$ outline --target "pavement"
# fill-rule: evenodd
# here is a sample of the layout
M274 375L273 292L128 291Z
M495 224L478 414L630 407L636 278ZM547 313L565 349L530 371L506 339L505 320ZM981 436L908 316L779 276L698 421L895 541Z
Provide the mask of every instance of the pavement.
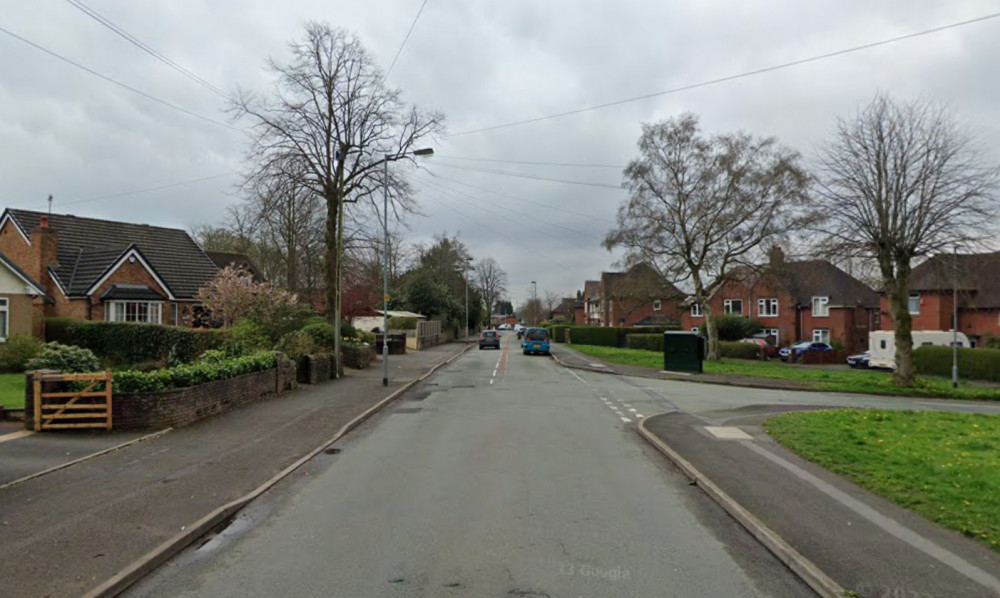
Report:
M190 548L128 591L127 596L300 597L654 597L680 596L801 597L813 595L795 576L635 433L635 419L618 415L606 405L604 390L582 382L548 357L475 348L407 393L406 397L334 446L340 453L315 460L297 476L258 499L227 528L201 546ZM620 397L627 402L643 393L622 383Z
M308 387L183 427L12 486L0 487L0 594L3 598L80 596L184 530L210 512L245 495L332 437L341 427L389 395L465 349L465 345L451 344L390 358L390 386L383 388L380 362L367 370L349 372L343 379ZM125 435L70 435L44 433L0 443L0 461L6 463L16 453L39 454L38 443L47 443L56 457L69 444L86 453L82 446L95 440L121 442ZM26 469L36 471L43 463Z

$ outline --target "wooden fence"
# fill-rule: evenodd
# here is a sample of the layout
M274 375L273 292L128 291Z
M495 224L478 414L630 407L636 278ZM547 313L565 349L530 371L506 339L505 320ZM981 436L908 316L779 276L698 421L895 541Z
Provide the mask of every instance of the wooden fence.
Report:
M35 432L45 430L93 428L110 430L112 426L112 375L111 371L97 373L75 374L36 374L33 381L34 411L34 428ZM48 391L56 382L88 383L79 390ZM104 388L94 391L102 382Z

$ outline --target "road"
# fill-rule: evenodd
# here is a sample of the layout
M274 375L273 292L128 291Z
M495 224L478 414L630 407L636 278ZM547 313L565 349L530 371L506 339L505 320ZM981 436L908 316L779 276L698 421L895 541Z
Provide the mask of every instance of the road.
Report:
M414 597L423 596L528 597L811 596L810 591L705 496L640 439L633 429L639 417L668 408L672 399L642 381L566 370L544 356L524 356L518 351L473 351L426 381L384 415L371 421L338 447L342 452L321 459L250 507L230 527L200 547L183 553L130 591L130 596L179 596Z

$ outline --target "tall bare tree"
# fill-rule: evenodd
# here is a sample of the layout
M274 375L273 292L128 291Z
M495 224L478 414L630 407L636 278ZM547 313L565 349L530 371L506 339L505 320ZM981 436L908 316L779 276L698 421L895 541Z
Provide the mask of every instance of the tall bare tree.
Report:
M507 275L494 258L489 257L481 260L475 265L475 279L486 307L487 315L492 315L494 309L501 296L507 291Z
M796 215L795 207L805 204L808 179L797 153L781 146L772 138L757 138L745 133L722 134L706 137L700 131L697 116L686 114L677 118L654 124L644 124L638 144L640 157L631 161L624 172L624 185L631 195L619 209L616 228L605 238L606 249L625 248L627 264L647 262L673 283L693 285L693 300L702 306L706 319L709 338L709 359L718 359L718 336L708 299L712 289L725 280L732 267L755 256L763 243L793 226Z
M366 200L382 189L383 182L389 183L394 209L406 211L413 207L409 186L398 168L389 169L389 181L384 181L385 156L403 156L412 151L421 140L442 130L443 115L423 112L402 102L400 91L386 86L383 74L354 34L312 21L306 25L304 39L290 44L291 60L283 64L271 59L268 66L276 81L266 96L242 91L232 108L236 118L250 120L252 138L248 157L251 164L249 178L287 175L281 165L291 163L301 166L298 183L322 199L326 209L325 251L325 305L327 317L337 329L336 341L339 346L343 227L345 204ZM340 360L337 346L334 357Z
M562 295L559 293L551 291L545 291L542 298L542 302L545 308L544 314L544 319L551 319L553 310L562 302Z
M915 382L912 359L912 321L908 306L911 270L914 260L953 248L971 246L988 235L990 216L997 212L994 197L998 176L997 166L985 164L971 134L958 126L944 107L926 99L901 103L881 94L854 115L839 120L835 138L820 153L822 183L819 190L821 211L826 217L823 228L831 251L852 258L870 258L877 262L895 333L896 357L895 383L908 386Z

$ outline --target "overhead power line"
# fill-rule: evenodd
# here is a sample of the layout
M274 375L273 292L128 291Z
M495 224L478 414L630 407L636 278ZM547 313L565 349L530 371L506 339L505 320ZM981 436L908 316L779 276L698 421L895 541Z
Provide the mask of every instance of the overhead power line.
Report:
M243 132L243 130L230 124L210 118L187 109L126 84L119 81L52 51L0 26L1 32L51 56L87 72L119 87L152 101L201 120L236 131Z
M847 48L792 61L664 90L631 97L595 105L537 117L453 133L446 136L454 137L518 126L592 111L709 86L753 76L861 51L935 33L954 28L982 22L1000 17L1000 11L966 20Z
M174 188L211 180L233 176L239 174L237 171L182 181L146 188L133 190L69 201L67 202L59 202L59 206L70 205L122 197L160 190Z
M521 173L492 169L466 167L437 163L438 166L455 169L476 172L480 172L512 177L576 185L596 187L619 190L623 190L620 186L600 183L551 178Z
M557 162L535 161L513 160L482 158L450 156L435 154L435 159L442 158L456 160L494 163L504 163L526 165L553 166L562 167L601 168L624 170L627 166L621 165L602 164L592 163L577 163Z
M227 100L233 101L225 92L164 55L143 42L89 7L79 0L65 0L71 5L78 9L86 15L112 31L140 49L203 87Z
M384 76L383 80L387 80L389 75L401 54L417 23L428 0L423 0L423 1L407 33L399 47Z

